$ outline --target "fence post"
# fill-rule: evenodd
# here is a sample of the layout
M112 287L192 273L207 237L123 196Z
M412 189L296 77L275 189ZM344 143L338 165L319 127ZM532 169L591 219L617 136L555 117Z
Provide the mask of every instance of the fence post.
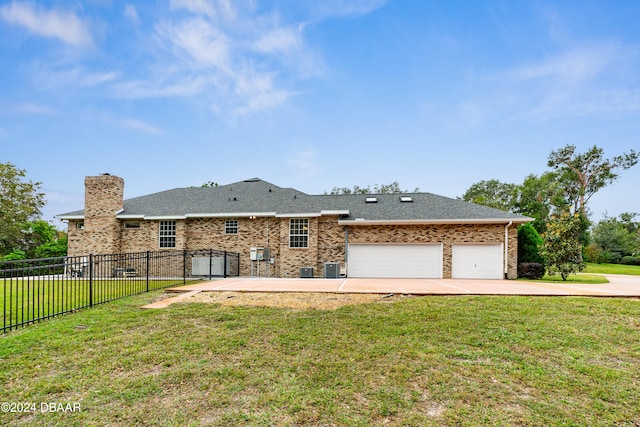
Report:
M93 305L93 264L94 266L93 258L93 254L89 254L89 306L92 307Z
M187 251L185 248L183 251L183 284L186 284L187 266Z
M149 282L150 260L150 250L146 251L146 269L145 267L146 273L146 292L149 292Z

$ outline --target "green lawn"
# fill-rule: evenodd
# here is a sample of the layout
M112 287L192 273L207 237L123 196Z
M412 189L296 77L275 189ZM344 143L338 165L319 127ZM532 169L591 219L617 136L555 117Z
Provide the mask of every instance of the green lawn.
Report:
M534 282L559 282L564 283L587 284L598 284L609 283L609 280L605 277L601 275L595 274L590 274L581 273L577 274L569 275L566 280L563 280L560 274L550 275L545 275L542 279L536 280L520 278L518 280Z
M3 402L33 402L38 405L35 414L0 413L1 425L120 426L239 426L317 426L378 426L516 426L632 426L640 424L640 300L616 298L483 297L477 296L406 297L381 298L379 302L345 307L332 311L220 306L216 304L175 304L163 310L140 310L141 306L159 297L158 291L131 297L0 336L0 383ZM80 404L80 413L40 413L40 402Z
M603 264L587 263L587 267L585 271L588 273L601 274L611 274L634 275L640 275L640 266L636 266L617 264Z
M97 304L125 296L147 291L147 279L94 279L90 294L90 282L85 279L45 279L37 277L30 277L7 279L0 279L0 325L19 324L58 313L62 313L89 306L90 303ZM175 284L182 284L182 280L150 280L148 284L150 290L160 289Z

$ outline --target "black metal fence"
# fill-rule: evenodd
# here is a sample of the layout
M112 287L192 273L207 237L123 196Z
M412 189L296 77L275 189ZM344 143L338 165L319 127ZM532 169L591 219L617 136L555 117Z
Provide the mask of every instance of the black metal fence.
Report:
M191 280L199 280L205 278L238 276L240 271L240 258L238 253L210 249L194 251L169 251L64 257L0 262L0 276L3 286L0 302L4 332L61 314L68 313L124 297L186 283Z

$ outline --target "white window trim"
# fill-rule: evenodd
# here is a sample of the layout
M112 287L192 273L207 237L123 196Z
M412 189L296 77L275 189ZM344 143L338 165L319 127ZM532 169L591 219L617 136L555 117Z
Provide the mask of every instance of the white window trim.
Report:
M309 218L290 218L289 223L289 248L296 249L305 249L309 248ZM294 223L299 223L302 228L306 222L306 234L305 232L297 234L292 233L292 227ZM299 238L303 237L306 239L305 246L292 246L292 238L296 237Z
M239 227L238 220L233 220L227 219L229 220L225 220L224 230L224 234L227 235L238 235L239 233ZM235 229L235 232L229 232L229 230L232 230ZM234 222L234 225L229 224Z
M177 232L177 225L176 221L169 220L159 221L158 244L158 248L176 248L177 244L176 238ZM162 238L173 238L173 246L162 246ZM171 225L166 223L172 223L172 229L167 229L163 230L163 223L170 226Z

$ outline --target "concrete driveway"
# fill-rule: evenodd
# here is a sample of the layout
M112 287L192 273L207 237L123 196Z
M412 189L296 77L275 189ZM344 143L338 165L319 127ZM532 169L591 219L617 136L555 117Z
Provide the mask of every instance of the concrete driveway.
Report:
M605 275L610 282L606 284L575 284L530 282L507 280L422 279L364 278L320 279L301 279L237 277L172 288L167 291L182 294L168 300L152 304L149 308L160 307L201 292L230 291L257 292L308 292L353 293L407 294L422 295L516 295L539 296L587 296L610 297L640 297L640 276Z
M363 278L319 279L302 279L239 277L217 280L167 289L167 292L180 293L177 296L151 304L143 308L161 308L201 292L230 291L253 292L306 292L351 293L407 294L422 295L510 295L533 296L583 296L606 297L640 297L640 276L606 275L609 284L575 284L531 282L508 280L421 279Z

